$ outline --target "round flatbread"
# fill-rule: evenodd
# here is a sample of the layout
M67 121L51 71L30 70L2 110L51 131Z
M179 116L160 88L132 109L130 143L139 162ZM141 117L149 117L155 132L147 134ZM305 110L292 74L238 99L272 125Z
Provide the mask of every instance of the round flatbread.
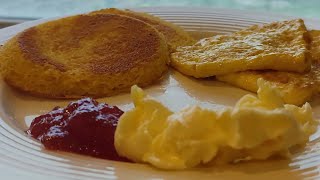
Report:
M95 15L80 15L68 17L38 25L24 31L11 39L1 48L0 53L1 63L4 80L10 85L19 89L30 93L47 97L58 98L75 98L85 96L98 97L114 95L124 91L129 91L131 86L135 84L142 86L146 86L160 78L167 69L167 64L169 60L169 53L165 39L154 27L142 21L130 17L112 14L97 14Z

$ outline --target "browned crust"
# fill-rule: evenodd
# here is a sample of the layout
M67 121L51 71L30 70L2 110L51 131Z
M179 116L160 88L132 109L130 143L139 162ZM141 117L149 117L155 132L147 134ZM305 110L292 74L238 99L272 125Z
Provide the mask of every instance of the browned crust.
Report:
M38 42L41 41L50 41L50 39L41 39L42 35L39 29L47 24L28 29L20 34L18 38L18 43L25 59L41 65L47 64L51 65L58 70L63 72L68 69L68 65L57 62L54 57L51 57L43 53L44 48L50 48L58 52L60 51L56 47L67 49L68 48L81 48L79 43L82 39L94 36L94 33L102 30L113 32L117 31L118 36L113 39L103 41L103 43L98 43L92 47L92 52L88 52L88 53L97 55L93 58L88 55L87 59L88 63L83 64L82 68L98 74L110 74L128 71L142 63L148 63L154 59L153 55L155 54L160 44L159 32L151 26L139 20L125 16L110 14L98 14L96 15L81 15L75 16L70 22L77 28L70 27L70 34L63 37L66 41L59 40L53 47L40 46ZM51 31L54 37L55 31ZM67 59L73 60L69 57L64 57ZM48 22L52 24L56 22ZM108 28L113 26L116 28ZM59 20L63 21L64 19Z
M8 70L3 73L5 82L13 88L21 92L40 97L63 99L73 99L90 96L96 98L110 96L129 91L131 86L135 84L144 87L158 80L162 74L166 72L169 59L167 44L162 34L157 31L154 27L140 20L125 16L110 14L100 14L98 15L80 15L68 17L38 25L24 31L13 38L9 42L5 44L5 51L2 51L3 59Z
M63 72L66 70L64 65L55 61L51 59L45 55L41 53L41 49L38 47L35 39L37 38L37 30L34 28L30 28L23 32L22 32L18 38L18 44L22 52L25 59L30 60L37 64L48 64L52 65L57 69Z
M176 30L168 25L167 22L164 21L159 18L149 15L149 16L145 14L128 10L121 10L113 8L108 8L110 9L104 9L96 11L91 12L90 14L99 14L106 13L123 15L131 17L145 22L153 26L160 32L164 34L167 39L169 39L175 37L177 34Z
M122 10L114 8L106 8L108 9L103 9L91 12L89 15L102 14L115 14L122 15L134 18L140 20L149 24L155 28L161 33L163 34L168 44L170 52L174 52L178 46L182 46L191 45L195 43L196 42L194 38L192 37L180 27L179 26L164 20L160 18L147 13L140 12L136 12L126 9L127 10Z
M145 30L146 23L132 18L129 18L124 21L119 20L120 27L123 28L123 32L121 29L119 32L122 36L118 36L113 42L108 41L100 46L95 48L93 51L101 57L100 59L91 59L90 69L92 72L99 73L115 73L124 72L129 70L137 66L142 63L148 63L154 59L150 56L155 54L158 49L160 45L160 38L158 32L154 29L155 31ZM121 42L127 42L125 45ZM109 16L114 16L112 15L106 15Z

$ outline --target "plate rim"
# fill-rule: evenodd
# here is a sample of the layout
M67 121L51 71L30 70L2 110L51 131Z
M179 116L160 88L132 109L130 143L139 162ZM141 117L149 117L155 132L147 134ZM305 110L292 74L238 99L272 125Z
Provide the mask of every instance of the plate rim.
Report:
M12 26L6 28L0 29L0 44L7 40L9 38L20 32L22 28L22 30L26 28L31 27L40 23L49 21L55 19L61 18L66 16L60 16L62 17L45 18L37 20L26 22ZM152 9L157 9L159 12L164 9L168 10L164 12L168 12L169 11L168 7L171 10L177 9L181 10L185 9L192 8L192 12L195 13L205 10L205 11L210 10L215 10L233 12L242 13L246 12L252 14L258 13L254 11L240 10L239 10L224 8L216 8L196 7L169 7L156 6L152 7L132 8L129 9L138 11L147 12L152 11ZM287 19L287 18L291 19L292 18L298 18L294 16L289 16L281 14L279 16L278 14L265 12L262 16L268 16L272 15L272 17L279 17ZM320 20L316 19L304 18L303 19L312 23L315 23L312 21L320 21ZM11 177L9 173L8 176L10 178L16 178L16 176L14 173ZM4 120L0 119L0 123L5 122ZM5 34L10 34L7 36L2 36ZM320 22L319 24L318 22L319 26L320 28ZM0 163L0 168L1 166L1 161ZM20 31L16 30L20 29ZM3 38L8 37L5 39ZM56 178L51 178L54 179Z

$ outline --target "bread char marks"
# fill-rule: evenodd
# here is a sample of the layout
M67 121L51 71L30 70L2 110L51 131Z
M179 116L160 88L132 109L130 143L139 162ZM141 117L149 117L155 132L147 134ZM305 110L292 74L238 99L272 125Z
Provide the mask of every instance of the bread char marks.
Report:
M43 65L44 64L49 64L61 71L66 71L65 66L62 64L50 59L50 58L43 54L41 52L36 42L37 32L38 31L34 28L31 28L27 30L21 33L21 34L18 38L18 43L24 56L28 59L34 62L34 63Z
M96 46L93 50L94 54L99 56L92 60L92 62L90 65L92 71L96 73L115 73L124 72L130 69L135 67L139 64L147 63L153 59L152 57L156 52L160 44L160 39L158 33L155 28L153 31L145 30L146 26L144 22L130 18L128 18L124 21L119 21L113 26L115 34L109 34L109 38L115 38L111 41L104 41L100 46ZM130 31L130 34L122 32L127 32ZM121 36L117 36L117 34L121 34Z
M154 19L149 18L142 15L136 12L134 13L129 10L124 10L124 11L116 9L111 8L109 9L104 9L93 12L92 14L107 13L122 15L134 18L140 20L149 24L155 27L159 32L163 33L166 38L168 39L173 38L175 37L177 33L175 29L167 25L162 24L161 22Z
M31 60L38 64L48 64L52 65L57 69L61 71L67 71L70 67L74 68L78 68L100 74L110 73L108 74L123 72L135 67L137 64L152 60L151 56L155 54L160 43L160 38L155 28L145 30L146 24L141 21L127 17L110 14L102 14L93 16L83 15L79 15L76 19L71 21L72 27L68 29L63 27L63 24L58 23L51 26L50 30L38 32L37 28L32 28L24 32L19 38L19 43L25 55ZM44 44L44 40L48 41L48 38L38 38L49 36L55 38L46 43L46 49L42 48L40 44ZM60 56L56 54L65 54L64 58ZM55 54L54 58L47 54ZM152 26L147 25L149 29Z

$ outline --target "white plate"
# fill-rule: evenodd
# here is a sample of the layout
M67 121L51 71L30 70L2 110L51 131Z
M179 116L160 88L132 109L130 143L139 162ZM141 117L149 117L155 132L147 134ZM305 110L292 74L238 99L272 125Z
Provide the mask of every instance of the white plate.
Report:
M308 178L313 179L319 178L320 154L320 139L317 135L313 136L304 151L298 153L290 160L271 160L260 162L254 162L231 165L207 167L201 167L183 171L162 171L148 165L117 162L100 159L68 153L48 151L42 148L40 143L26 135L25 131L34 115L42 114L57 105L65 106L68 101L37 98L19 93L0 81L0 175L1 179L79 179L157 179L161 178L178 179L292 179ZM180 25L198 37L214 33L229 33L251 25L286 19L290 19L290 17L269 14L220 9L192 8L145 8L135 10L149 12ZM215 81L214 79L198 80L184 76L172 70L161 82L146 89L148 93L158 98L175 111L189 104L199 103L204 106L233 105L242 96L249 92ZM39 20L18 25L0 30L0 41L3 42L10 37L26 28L48 20ZM99 99L102 101L119 106L126 110L132 106L128 93L110 98ZM320 28L316 20L305 20L308 28ZM312 103L315 114L319 118L320 112L316 97Z

